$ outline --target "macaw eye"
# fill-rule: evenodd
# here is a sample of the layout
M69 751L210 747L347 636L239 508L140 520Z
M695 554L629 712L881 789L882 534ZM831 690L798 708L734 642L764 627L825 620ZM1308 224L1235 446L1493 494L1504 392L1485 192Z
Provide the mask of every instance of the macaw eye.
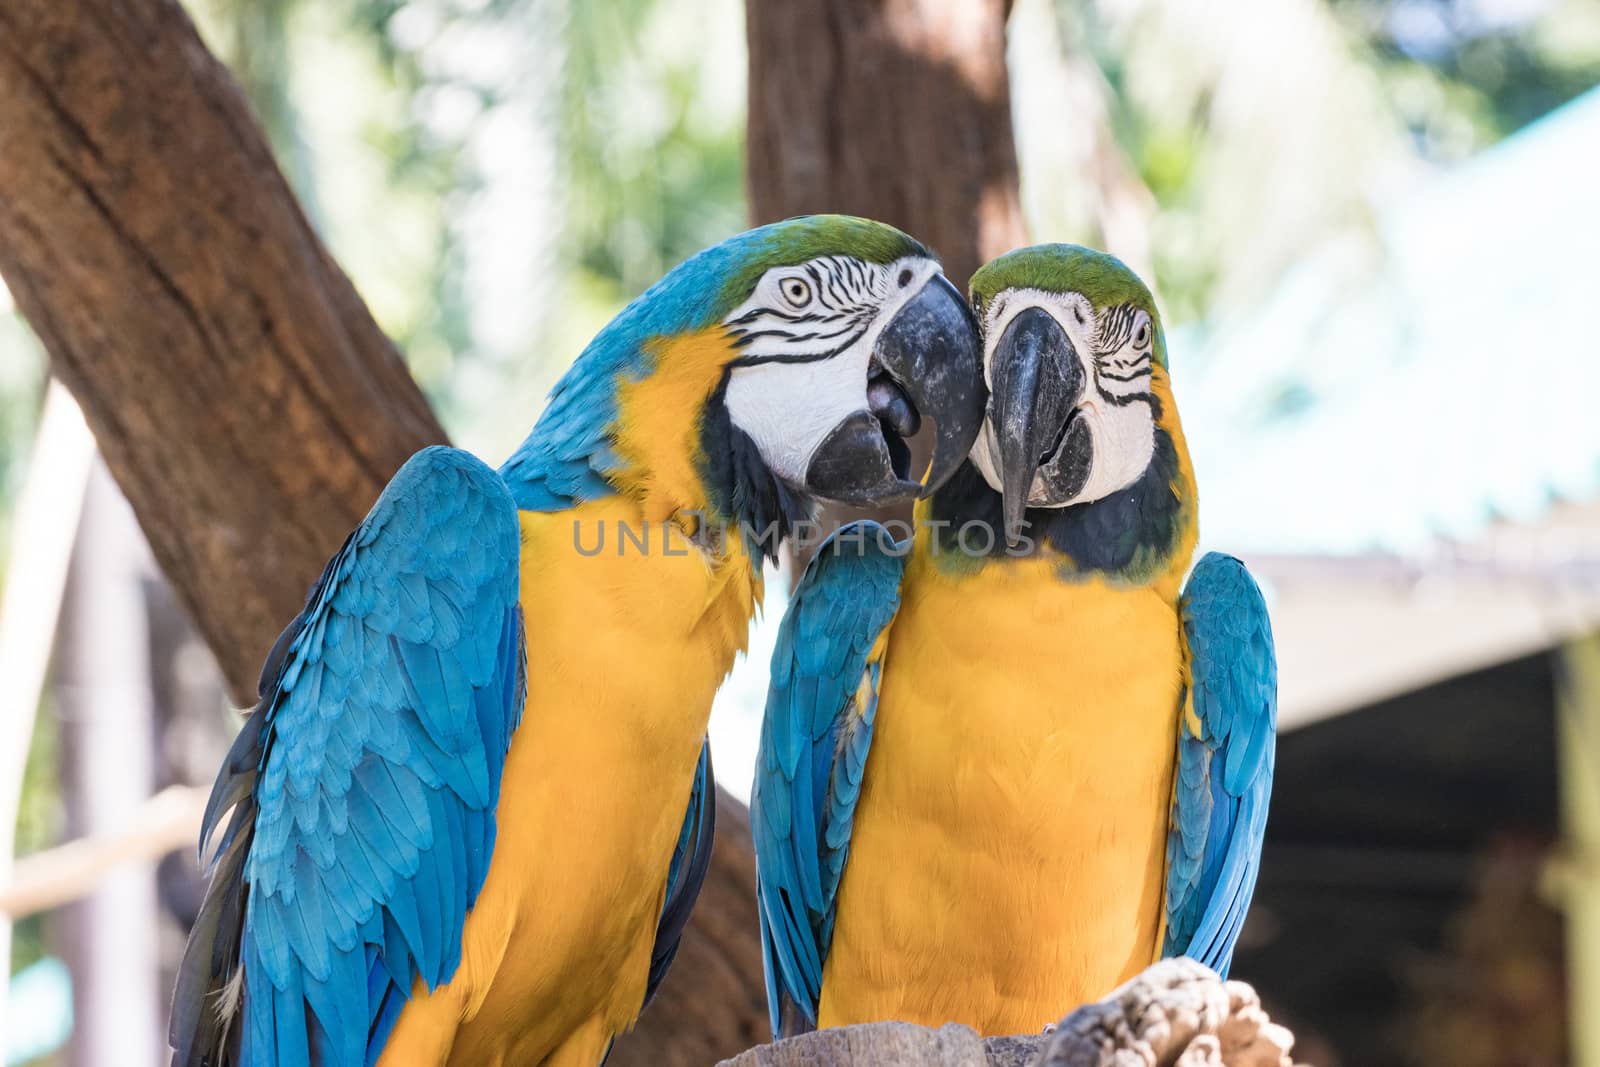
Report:
M1151 339L1151 329L1150 322L1146 319L1141 319L1136 325L1132 339L1133 346L1137 349L1143 349L1149 346Z
M780 290L786 301L796 308L802 307L809 302L811 295L811 286L803 279L796 276L790 276L780 281Z

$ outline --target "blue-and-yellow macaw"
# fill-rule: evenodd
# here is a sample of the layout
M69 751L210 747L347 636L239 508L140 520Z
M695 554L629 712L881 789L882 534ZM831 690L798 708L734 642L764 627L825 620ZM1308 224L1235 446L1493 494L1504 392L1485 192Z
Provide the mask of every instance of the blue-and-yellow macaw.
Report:
M968 464L918 509L916 535L907 543L870 524L844 530L820 550L799 585L778 637L751 803L769 993L775 1032L893 1018L935 1026L954 1019L990 1034L1033 1032L1167 955L1188 955L1225 973L1256 879L1274 761L1276 670L1267 614L1256 586L1237 559L1208 554L1179 591L1196 542L1196 497L1155 304L1144 284L1112 256L1057 244L1018 250L989 263L971 280L990 392L986 422Z
M709 859L713 805L705 730L713 693L742 647L761 586L760 559L818 498L869 503L917 494L904 443L926 414L938 422L929 486L960 464L982 422L983 393L974 319L927 250L899 231L868 221L826 215L792 220L741 234L683 263L627 308L580 355L526 441L497 473L462 451L431 447L409 460L334 558L266 662L259 704L229 755L204 822L208 839L231 807L210 890L191 939L174 1002L171 1031L176 1065L592 1065L635 1019L669 964Z

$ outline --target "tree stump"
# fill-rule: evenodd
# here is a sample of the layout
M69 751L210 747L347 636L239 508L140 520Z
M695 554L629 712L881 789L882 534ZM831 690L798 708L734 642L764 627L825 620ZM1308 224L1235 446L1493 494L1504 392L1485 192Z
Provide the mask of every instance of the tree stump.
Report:
M1224 982L1215 972L1189 959L1160 961L1100 1001L1075 1010L1048 1033L983 1039L971 1028L950 1023L937 1030L901 1022L884 1022L819 1031L756 1048L724 1062L718 1067L1292 1067L1292 1034L1268 1019L1253 988L1242 982Z

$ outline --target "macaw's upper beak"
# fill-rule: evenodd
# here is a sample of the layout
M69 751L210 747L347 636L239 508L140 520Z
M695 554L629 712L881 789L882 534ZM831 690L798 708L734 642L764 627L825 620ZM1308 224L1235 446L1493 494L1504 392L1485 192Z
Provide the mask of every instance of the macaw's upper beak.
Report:
M935 274L880 332L871 363L867 392L869 410L856 412L835 427L812 455L805 477L806 488L817 496L853 505L883 505L929 494L951 476L967 456L983 423L985 391L976 323L963 297L942 274ZM908 439L919 431L923 418L934 419L933 454L921 481L911 478Z
M1005 328L990 360L991 393L988 424L1001 469L1004 520L1008 544L1016 545L1020 540L1028 503L1063 503L1079 493L1088 479L1093 452L1088 426L1074 416L1087 382L1085 372L1072 342L1058 322L1045 310L1033 306L1019 313Z

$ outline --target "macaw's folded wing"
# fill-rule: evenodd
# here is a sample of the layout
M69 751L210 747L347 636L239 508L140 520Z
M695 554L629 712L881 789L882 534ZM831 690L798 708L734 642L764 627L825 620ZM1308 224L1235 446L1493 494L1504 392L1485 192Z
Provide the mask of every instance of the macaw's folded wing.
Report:
M237 1063L355 1065L374 1062L418 977L430 989L450 979L460 962L462 928L490 866L503 761L525 700L524 653L518 594L519 536L515 509L503 481L465 452L436 446L408 461L325 570L302 612L275 646L262 675L261 701L229 753L205 817L203 852L227 810L233 811L217 847L213 880L190 940L175 993L170 1034L178 1067Z

